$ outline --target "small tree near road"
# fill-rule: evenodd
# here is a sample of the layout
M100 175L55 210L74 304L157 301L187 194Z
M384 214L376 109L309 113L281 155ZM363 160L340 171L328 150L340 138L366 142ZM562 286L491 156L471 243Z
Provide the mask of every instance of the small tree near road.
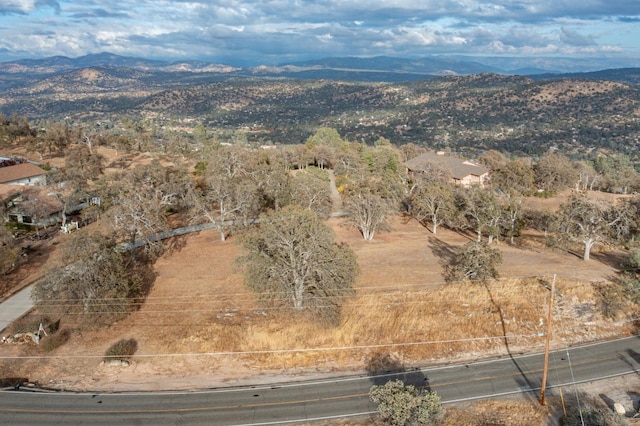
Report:
M108 324L126 315L138 306L148 290L152 276L145 265L131 262L130 257L118 249L115 238L99 234L93 234L80 230L69 237L62 247L62 258L67 263L54 265L35 285L32 296L36 305L41 312L54 314L67 313L82 319L81 323L85 325L101 325Z
M247 255L240 259L244 267L244 280L247 287L255 291L263 302L271 306L292 306L295 310L312 309L318 312L318 317L335 324L339 319L340 306L345 296L351 295L358 268L355 254L347 245L335 243L335 235L331 229L320 221L315 213L296 205L289 205L276 212L271 212L261 217L259 226L244 235L241 240Z
M444 414L440 398L435 392L427 391L421 393L413 385L405 385L400 379L388 382L381 386L373 386L369 394L371 401L378 405L378 411L383 420L392 425L402 426L410 424L428 425L434 424L441 419Z
M490 247L488 244L476 241L471 241L457 251L454 261L447 266L445 273L445 281L450 282L469 280L485 283L492 279L500 277L497 268L502 262L502 254L499 249Z

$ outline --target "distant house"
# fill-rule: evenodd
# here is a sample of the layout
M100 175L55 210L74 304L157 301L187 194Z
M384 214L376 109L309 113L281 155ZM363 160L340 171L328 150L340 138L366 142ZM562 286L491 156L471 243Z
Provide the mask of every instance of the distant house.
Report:
M408 161L405 164L410 173L418 174L421 173L431 173L436 169L446 172L453 182L462 186L479 185L483 186L489 175L489 169L469 161L447 155L443 152L429 152L423 154Z
M27 162L23 162L15 165L8 165L4 167L0 167L0 184L17 185L26 185L31 186L42 185L46 185L46 171L39 167Z

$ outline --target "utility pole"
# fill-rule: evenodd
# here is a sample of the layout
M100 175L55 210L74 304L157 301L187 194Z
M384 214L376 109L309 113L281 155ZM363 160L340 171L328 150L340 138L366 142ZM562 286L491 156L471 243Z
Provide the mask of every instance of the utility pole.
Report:
M546 340L544 362L543 374L541 388L540 400L540 404L544 406L545 404L545 395L546 385L548 370L548 366L550 343L551 336L552 330L553 308L555 290L556 274L554 274L553 279L551 285L549 301L549 310L548 315Z

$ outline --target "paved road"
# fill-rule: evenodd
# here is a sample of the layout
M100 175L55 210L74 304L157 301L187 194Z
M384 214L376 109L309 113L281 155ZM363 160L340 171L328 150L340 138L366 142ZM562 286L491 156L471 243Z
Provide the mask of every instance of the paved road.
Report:
M31 291L33 286L28 286L12 296L0 304L0 333L12 322L26 313L33 307L31 299Z
M390 374L376 377L348 377L322 381L212 390L199 392L106 394L96 393L88 394L0 391L0 424L106 424L191 424L242 425L301 423L316 419L358 415L369 416L376 409L368 400L368 390L372 384L381 384L398 376ZM438 392L445 403L525 392L537 399L542 376L543 356L538 354L494 361L418 370L399 374L406 382L427 387ZM552 395L556 387L563 387L565 393L573 391L572 384L627 374L636 374L640 388L640 338L633 337L605 343L585 346L551 353L547 395Z

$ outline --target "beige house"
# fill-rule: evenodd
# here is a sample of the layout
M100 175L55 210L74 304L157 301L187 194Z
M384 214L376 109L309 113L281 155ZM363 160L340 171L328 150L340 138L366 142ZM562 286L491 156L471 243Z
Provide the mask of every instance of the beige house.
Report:
M453 183L463 186L479 185L483 187L488 178L490 170L473 162L447 155L441 152L431 152L425 153L406 162L405 165L410 173L433 173L438 170L446 173Z

